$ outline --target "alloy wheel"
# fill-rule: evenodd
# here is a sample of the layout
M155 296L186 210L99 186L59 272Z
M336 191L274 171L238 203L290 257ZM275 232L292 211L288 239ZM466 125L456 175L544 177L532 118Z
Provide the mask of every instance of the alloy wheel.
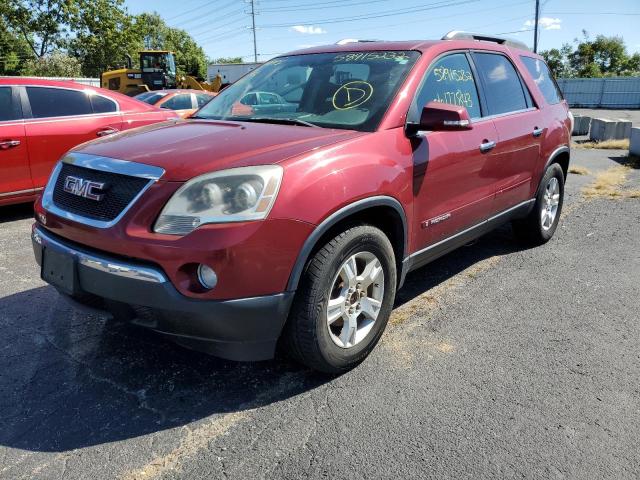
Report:
M549 178L549 180L545 188L541 210L541 223L543 230L548 231L554 224L558 211L560 200L560 183L556 177Z
M375 255L369 252L359 252L349 257L342 265L332 283L327 307L326 322L332 341L341 348L350 348L361 342L372 329L378 317L384 297L384 272L380 261Z

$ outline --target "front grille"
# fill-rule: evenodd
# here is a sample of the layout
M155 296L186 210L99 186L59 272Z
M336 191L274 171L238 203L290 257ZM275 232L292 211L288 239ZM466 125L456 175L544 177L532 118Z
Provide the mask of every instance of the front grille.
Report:
M74 214L99 221L110 221L115 219L131 202L150 180L120 174L85 168L70 164L63 163L55 183L53 194L53 202L57 207ZM104 196L99 202L63 191L66 176L73 176L88 180L105 183Z

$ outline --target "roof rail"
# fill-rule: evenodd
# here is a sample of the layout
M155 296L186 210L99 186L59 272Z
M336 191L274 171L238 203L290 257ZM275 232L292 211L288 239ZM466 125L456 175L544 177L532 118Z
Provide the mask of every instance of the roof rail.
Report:
M347 38L345 39L340 40L335 44L338 45L344 45L352 43L367 43L379 41L380 40L366 39L353 39Z
M525 43L518 40L484 34L460 31L451 31L442 37L442 40L468 40L485 41L497 43L503 45L526 50L531 50Z

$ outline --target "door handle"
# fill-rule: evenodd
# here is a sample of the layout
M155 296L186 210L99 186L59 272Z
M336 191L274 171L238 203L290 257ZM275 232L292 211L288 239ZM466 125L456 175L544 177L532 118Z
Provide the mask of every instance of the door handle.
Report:
M533 135L534 137L538 137L541 136L544 131L544 128L541 128L535 127L533 131Z
M484 153L485 152L487 152L491 150L496 147L496 142L494 141L484 141L480 146L480 151Z
M101 137L102 137L118 133L119 130L111 127L107 127L96 132L96 136Z
M22 142L18 140L6 140L4 141L0 141L0 149L6 150L7 149L19 146Z

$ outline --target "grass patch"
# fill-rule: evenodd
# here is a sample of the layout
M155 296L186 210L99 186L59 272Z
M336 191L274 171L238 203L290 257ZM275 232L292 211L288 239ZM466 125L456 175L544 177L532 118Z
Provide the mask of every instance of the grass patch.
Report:
M621 140L607 140L599 142L591 141L579 142L575 142L572 144L573 148L580 149L606 149L627 150L629 149L630 139L623 139Z
M629 197L629 192L625 192L622 188L626 181L630 168L626 166L616 166L608 169L597 174L594 181L583 189L582 193L587 198L618 198Z
M568 171L568 172L572 174L583 175L591 175L591 171L584 167L578 166L571 166Z

